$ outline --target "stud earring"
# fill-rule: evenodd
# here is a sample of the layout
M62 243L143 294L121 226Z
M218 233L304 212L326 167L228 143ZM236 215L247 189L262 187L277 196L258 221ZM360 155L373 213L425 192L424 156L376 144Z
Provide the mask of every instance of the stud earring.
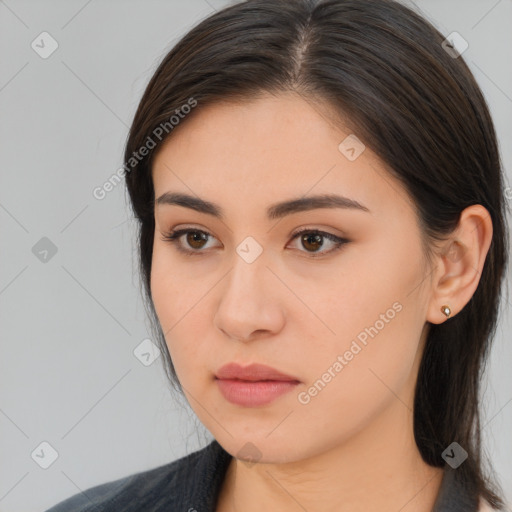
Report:
M447 318L449 318L451 314L451 310L449 306L445 305L444 304L441 308L442 313L444 313L445 314Z

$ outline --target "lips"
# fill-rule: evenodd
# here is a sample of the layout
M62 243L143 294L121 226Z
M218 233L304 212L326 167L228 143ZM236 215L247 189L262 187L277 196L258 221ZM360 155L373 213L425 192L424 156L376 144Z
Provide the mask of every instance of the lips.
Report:
M216 382L220 391L226 400L238 406L245 407L249 407L266 406L281 396L293 390L300 382L296 377L285 374L271 367L265 365L255 364L243 367L235 363L230 363L220 368L216 375Z
M230 363L223 366L217 371L216 376L217 379L232 380L255 381L277 381L300 382L299 378L285 374L271 367L264 365L254 363L244 367L236 363Z

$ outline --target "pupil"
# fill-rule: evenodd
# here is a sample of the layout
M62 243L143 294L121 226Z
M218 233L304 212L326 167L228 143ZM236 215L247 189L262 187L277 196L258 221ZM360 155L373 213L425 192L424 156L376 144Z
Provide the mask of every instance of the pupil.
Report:
M189 233L189 239L191 238L194 243L191 243L190 245L197 248L194 244L195 242L199 242L199 248L201 247L200 242L205 240L202 233L196 232L191 232L193 233Z
M322 236L317 234L310 234L308 235L304 235L303 237L303 241L306 241L304 242L309 243L318 244L317 248L322 245L321 242ZM310 242L311 239L315 240L312 242Z

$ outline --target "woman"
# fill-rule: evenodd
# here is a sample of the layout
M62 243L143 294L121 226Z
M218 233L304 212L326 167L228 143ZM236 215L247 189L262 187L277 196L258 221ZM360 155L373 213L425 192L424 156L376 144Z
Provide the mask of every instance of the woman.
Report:
M164 59L147 86L131 127L125 150L125 178L132 206L139 223L140 270L146 297L171 383L185 396L196 414L215 439L205 448L166 465L89 489L52 508L51 512L101 510L278 511L464 511L503 510L504 502L497 485L483 472L480 445L479 384L497 320L507 243L502 172L493 123L481 92L454 44L418 15L393 0L247 0L211 15L186 34Z

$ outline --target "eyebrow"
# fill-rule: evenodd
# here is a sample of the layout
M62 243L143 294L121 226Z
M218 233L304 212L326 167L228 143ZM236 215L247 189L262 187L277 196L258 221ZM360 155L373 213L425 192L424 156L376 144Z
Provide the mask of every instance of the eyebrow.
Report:
M331 194L323 194L314 196L302 197L273 204L267 208L267 216L269 220L278 219L295 213L322 208L331 208L354 209L371 213L367 207L355 200L343 196ZM177 205L210 215L220 219L224 219L224 211L220 206L197 197L182 193L166 192L159 197L156 202L157 206L162 205Z

